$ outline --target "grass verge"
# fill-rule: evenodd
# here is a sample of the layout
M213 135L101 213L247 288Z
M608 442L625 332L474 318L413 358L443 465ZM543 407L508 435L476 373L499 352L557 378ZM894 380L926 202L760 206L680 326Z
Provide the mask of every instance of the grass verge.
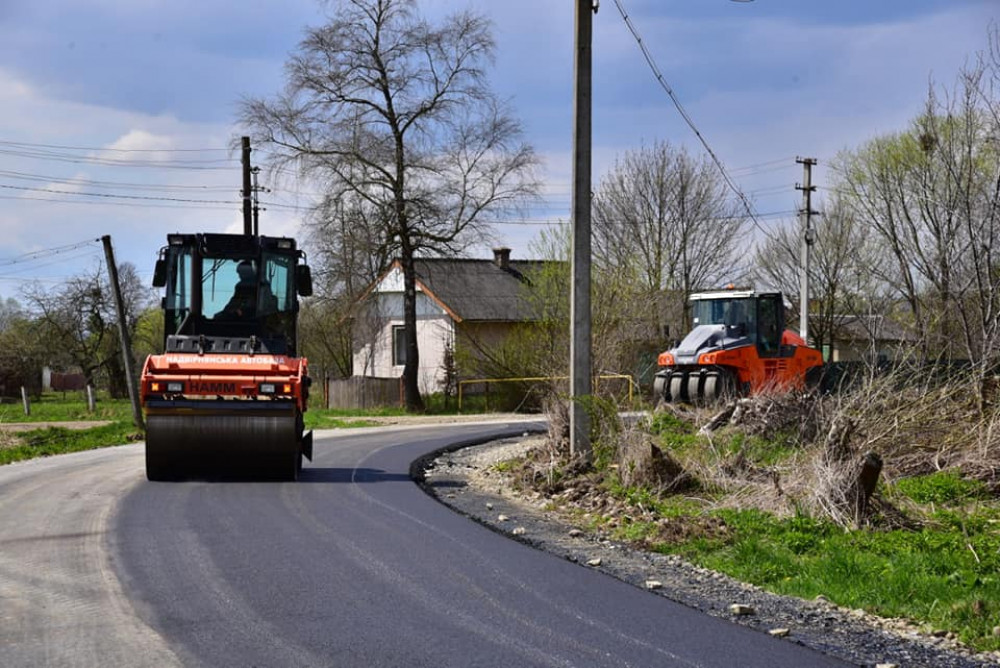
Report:
M692 562L777 593L811 599L821 594L840 606L862 609L880 616L905 618L926 626L925 631L953 632L964 643L980 651L1000 650L1000 639L993 631L1000 617L1000 533L1000 511L994 503L971 510L938 512L939 524L919 530L850 531L803 516L781 519L757 510L721 510L708 512L710 530L695 532L678 540L659 540L657 528L627 522L618 531L620 539L639 538L652 550L680 555ZM706 515L686 515L683 509L669 509L675 523L706 526Z
M0 465L33 458L69 453L129 443L142 440L143 436L130 421L116 421L103 426L80 430L72 430L60 427L49 427L41 429L5 434L0 445Z
M736 490L707 487L697 491L697 503L689 496L656 495L642 489L622 487L613 476L604 476L605 491L630 509L611 518L600 515L594 523L619 540L628 541L657 552L676 554L697 565L718 571L773 592L808 599L821 595L844 608L860 608L880 617L909 619L928 632L952 633L963 643L978 651L1000 651L1000 501L983 482L963 477L957 469L899 478L880 484L879 495L894 515L874 517L871 526L850 530L801 511L784 517L754 507L740 506L727 496ZM667 415L655 425L662 449L690 464L706 467L710 458L715 468L738 452L740 457L759 467L792 462L795 449L783 438L718 436L713 444L696 435L688 424Z
M30 415L25 416L21 402L0 404L0 423L100 420L120 420L127 421L131 419L131 405L128 399L111 399L102 393L97 396L95 413L88 412L86 398L83 392L67 392L65 393L47 393L30 402Z

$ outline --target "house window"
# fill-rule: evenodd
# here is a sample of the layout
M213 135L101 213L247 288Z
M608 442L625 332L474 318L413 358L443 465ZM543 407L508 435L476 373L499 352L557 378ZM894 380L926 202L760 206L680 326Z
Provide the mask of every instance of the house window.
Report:
M406 348L404 326L392 326L393 360L393 366L401 366L405 365L406 359Z

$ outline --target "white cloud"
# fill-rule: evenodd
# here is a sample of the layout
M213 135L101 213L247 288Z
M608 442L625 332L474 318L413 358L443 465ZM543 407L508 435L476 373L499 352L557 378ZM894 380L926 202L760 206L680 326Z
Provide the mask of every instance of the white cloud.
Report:
M21 179L3 178L2 183L35 190L0 189L0 259L109 234L114 240L118 261L132 261L142 274L149 274L158 251L168 233L242 231L239 194L240 176L239 158L227 149L232 131L226 126L186 123L171 116L154 116L48 98L38 88L0 69L0 127L4 128L0 150L0 170L21 175ZM57 281L90 267L96 256L74 254L63 262L34 267L29 264L0 272L0 296L11 296L34 275ZM298 215L278 210L261 215L262 232L295 236L298 232ZM61 193L99 192L123 196L118 198L83 197ZM167 159L181 166L173 169L152 168L147 165ZM216 203L202 205L177 200L208 200ZM213 151L188 153L186 149L211 148ZM24 175L43 176L46 180L28 180ZM94 150L74 150L56 147L90 147Z

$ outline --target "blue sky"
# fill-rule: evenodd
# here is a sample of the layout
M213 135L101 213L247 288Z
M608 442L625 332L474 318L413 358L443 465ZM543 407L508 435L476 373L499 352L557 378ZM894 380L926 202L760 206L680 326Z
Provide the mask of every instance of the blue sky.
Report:
M233 123L241 95L269 95L281 89L283 63L306 27L324 21L325 5L309 0L257 3L205 0L0 0L0 297L15 296L28 279L52 286L99 261L100 248L95 243L53 254L22 256L112 234L119 261L131 261L147 277L169 231L240 231L238 157L226 149L241 130ZM930 83L951 86L958 70L986 45L987 25L997 18L998 0L757 0L749 4L717 0L622 0L664 75L741 188L750 194L766 225L781 225L798 205L796 154L820 159L813 182L826 183L825 164L841 149L854 147L879 134L900 130L920 111ZM569 220L574 2L570 0L424 0L418 4L429 17L471 7L492 18L499 51L491 78L498 93L510 99L543 163L544 205L529 215L529 223ZM661 139L699 151L699 146L651 75L613 0L603 0L594 25L594 183L621 153ZM295 235L314 186L283 182L268 198L274 204L260 219L263 233ZM502 224L496 241L512 246L514 257L525 257L540 224Z

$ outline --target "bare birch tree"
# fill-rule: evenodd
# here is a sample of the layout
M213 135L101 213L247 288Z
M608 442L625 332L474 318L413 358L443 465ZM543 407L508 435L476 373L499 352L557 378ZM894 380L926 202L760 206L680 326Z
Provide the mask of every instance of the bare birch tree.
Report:
M310 29L286 65L286 89L272 99L244 99L241 116L259 143L271 150L273 167L292 165L326 186L328 197L339 198L350 193L386 215L381 237L384 249L400 256L404 278L405 398L408 410L422 410L424 404L419 392L414 259L422 254L455 254L470 243L488 237L491 218L535 192L532 170L536 160L532 148L523 142L520 125L488 86L485 67L491 62L495 46L487 19L470 12L456 13L434 26L418 16L414 0L339 0L327 25Z

